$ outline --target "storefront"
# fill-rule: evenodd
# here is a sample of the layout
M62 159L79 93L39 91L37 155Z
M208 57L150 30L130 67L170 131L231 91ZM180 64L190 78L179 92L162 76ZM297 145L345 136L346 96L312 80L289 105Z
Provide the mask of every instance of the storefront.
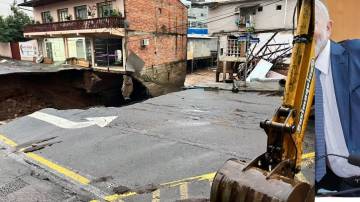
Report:
M64 62L68 59L74 59L72 58L80 59L84 61L89 62L90 66L95 67L123 67L123 41L121 38L99 37L69 37L67 38L47 38L43 39L43 52L44 56L50 58L55 62Z

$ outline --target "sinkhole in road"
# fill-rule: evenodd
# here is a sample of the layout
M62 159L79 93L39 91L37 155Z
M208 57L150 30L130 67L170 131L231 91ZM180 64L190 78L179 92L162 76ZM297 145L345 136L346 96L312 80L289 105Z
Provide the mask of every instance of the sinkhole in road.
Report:
M117 107L145 100L150 97L147 88L138 80L133 77L133 91L130 97L131 101L125 101L122 94L123 74L102 72L96 72L89 70L79 70L71 69L56 72L26 73L16 73L0 75L0 121L3 121L27 115L44 108L67 109L84 109L95 106Z

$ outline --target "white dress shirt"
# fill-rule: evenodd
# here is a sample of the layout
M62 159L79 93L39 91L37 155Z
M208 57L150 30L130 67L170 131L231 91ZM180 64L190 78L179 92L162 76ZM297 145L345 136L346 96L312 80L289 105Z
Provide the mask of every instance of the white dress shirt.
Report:
M323 96L324 122L324 131L326 146L326 150L327 154L336 154L345 156L349 155L344 136L340 120L335 92L331 68L331 59L330 55L331 49L331 43L329 39L326 46L323 50L319 55L316 61L315 67L321 72L320 77L320 81L322 86ZM340 157L328 156L327 159L327 164L336 175L340 177L344 177L360 176L360 167L354 166L348 163L346 159Z

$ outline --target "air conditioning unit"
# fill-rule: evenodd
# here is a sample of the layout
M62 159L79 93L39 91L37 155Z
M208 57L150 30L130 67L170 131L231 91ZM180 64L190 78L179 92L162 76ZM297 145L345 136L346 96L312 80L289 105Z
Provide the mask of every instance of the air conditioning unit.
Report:
M145 39L141 40L141 46L144 47L149 45L149 39Z

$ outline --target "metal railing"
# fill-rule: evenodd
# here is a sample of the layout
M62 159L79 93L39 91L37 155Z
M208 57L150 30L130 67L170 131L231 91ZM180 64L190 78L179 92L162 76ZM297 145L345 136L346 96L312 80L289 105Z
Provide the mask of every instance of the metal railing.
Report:
M227 45L227 49L226 56L243 57L244 57L244 49L243 51L241 45L242 43L236 39L228 39Z
M36 24L28 25L24 27L24 33L37 32L59 31L70 30L96 29L103 28L124 28L125 26L124 22L124 18L120 17L104 17L102 18L97 18L80 20L76 20L60 22L49 23L41 24Z

